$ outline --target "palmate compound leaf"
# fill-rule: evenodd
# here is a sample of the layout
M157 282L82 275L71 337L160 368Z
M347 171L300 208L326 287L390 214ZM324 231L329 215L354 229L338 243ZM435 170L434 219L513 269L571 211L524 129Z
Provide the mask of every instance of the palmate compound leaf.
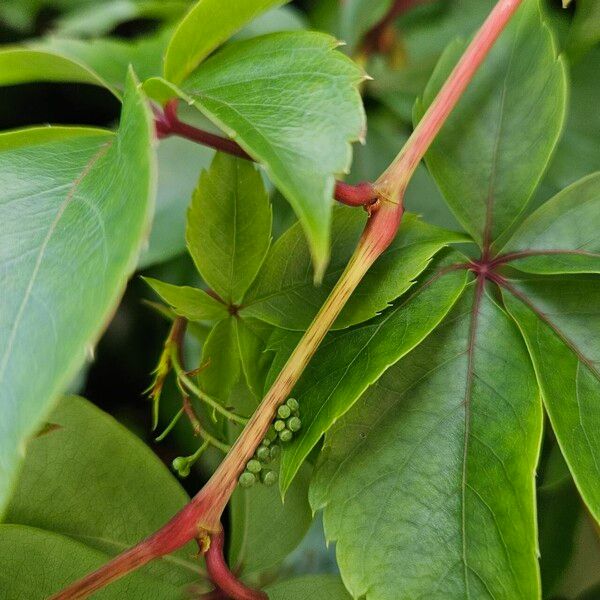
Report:
M244 299L240 315L252 316L286 329L303 330L307 328L339 278L354 250L367 219L366 214L353 208L339 206L334 210L332 229L332 260L328 266L321 285L315 286L310 269L310 250L298 224L293 226L277 240L270 250L260 273ZM414 215L406 214L398 234L390 246L364 277L333 326L335 330L371 319L412 286L416 277L424 270L431 259L439 250L449 243L466 241L466 236L424 223Z
M270 202L260 174L251 162L217 152L209 169L201 174L187 217L186 236L187 247L204 281L229 305L239 304L258 273L270 245L272 217Z
M565 113L566 77L562 59L557 59L551 32L542 20L537 0L526 0L497 42L426 155L426 162L456 217L479 244L485 247L511 226L524 209L547 165L562 128ZM415 121L421 118L465 48L465 43L453 43L442 56L421 100L415 106Z
M589 275L584 277L551 277L511 280L509 289L503 293L506 305L523 333L533 361L542 395L556 437L582 497L596 520L600 521L600 339L600 278Z
M595 173L576 182L545 203L524 221L502 250L502 254L514 254L515 259L511 265L525 272L544 274L579 273L600 273L600 173Z
M269 176L293 207L308 239L317 279L321 279L328 260L332 203L336 175L347 172L351 161L351 143L364 137L365 116L357 86L364 78L361 69L337 50L338 42L329 36L314 32L291 32L271 34L230 44L207 60L178 88L164 80L154 78L145 83L145 88L152 97L162 102L177 95L196 107L255 159L263 164Z
M472 283L444 321L424 342L391 368L328 433L310 492L313 509L323 509L326 538L337 541L337 556L343 580L354 597L366 596L367 600L494 598L498 600L530 600L539 597L534 493L534 476L542 429L542 412L535 375L524 344L514 323L485 290Z
M431 273L427 273L422 285L391 309L376 319L360 327L333 334L325 340L294 389L293 394L301 401L300 413L302 421L302 429L284 449L281 462L280 488L284 493L303 462L322 436L352 405L372 382L376 381L384 371L421 342L448 312L464 288L466 277L465 271L454 270L440 278L436 273L461 259L461 255L452 251ZM287 352L280 352L273 365L272 373L277 373L287 356Z
M48 419L58 427L32 440L29 446L22 474L0 530L0 573L9 575L0 587L5 597L17 600L44 598L155 531L188 502L188 496L160 460L134 435L108 415L80 397L67 397L62 400ZM197 579L200 567L194 559L195 546L189 545L180 551L146 567L134 579L127 578L121 586L107 588L106 598L178 600L185 586Z
M129 76L120 126L116 134L102 130L81 128L47 127L0 134L0 220L3 224L0 239L0 274L3 306L0 316L0 410L3 416L0 422L0 512L9 497L28 439L37 429L59 395L84 361L86 353L95 342L115 307L135 264L144 238L148 231L153 205L155 172L150 114L133 75Z
M237 31L255 18L269 9L284 4L290 0L238 0L234 2L224 2L220 0L199 0L191 9L179 24L171 39L165 56L164 73L166 78L176 83L180 83L209 55Z

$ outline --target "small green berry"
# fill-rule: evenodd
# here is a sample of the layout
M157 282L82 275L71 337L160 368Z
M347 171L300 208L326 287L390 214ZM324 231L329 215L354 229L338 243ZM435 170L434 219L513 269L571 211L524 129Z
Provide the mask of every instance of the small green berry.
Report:
M262 441L268 440L270 444L271 443L277 439L277 431L274 427L274 425L271 425L268 430L264 440Z
M289 398L286 402L285 404L289 407L292 412L295 412L299 410L299 402L294 398Z
M261 444L266 447L269 447L271 443L271 440L266 437L263 440Z
M270 450L267 446L262 445L260 446L259 446L256 452L256 458L260 461L264 463L269 462L270 460Z
M280 432L284 430L286 426L285 423L285 421L279 419L274 422L274 427L275 431Z
M277 412L278 416L282 419L287 419L291 414L291 410L288 406L284 404L279 407Z
M280 455L281 451L281 447L277 444L273 444L270 449L270 456L272 460L276 460Z
M288 429L292 431L292 432L296 432L300 430L301 428L301 421L299 417L293 416L288 419L286 423Z
M255 459L252 459L248 461L246 468L250 473L258 473L261 471L262 467L260 461Z
M276 483L278 477L276 472L272 470L265 470L261 475L261 482L267 486L270 486Z
M246 471L240 475L238 482L239 481L240 486L244 488L248 488L254 485L256 481L256 478L254 474Z
M285 429L279 432L279 436L280 440L284 442L288 442L292 439L293 435L291 431L289 429Z

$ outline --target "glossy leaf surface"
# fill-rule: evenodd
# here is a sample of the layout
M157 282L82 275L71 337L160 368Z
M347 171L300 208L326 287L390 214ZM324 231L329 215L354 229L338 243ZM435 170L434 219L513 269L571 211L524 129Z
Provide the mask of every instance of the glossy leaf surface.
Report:
M479 244L487 246L510 226L524 209L548 162L562 127L565 111L566 77L562 62L557 59L551 33L542 21L537 0L527 0L501 36L426 155L426 161L449 205L458 219ZM454 43L444 53L415 111L416 120L420 119L466 47L465 43Z
M540 442L542 415L534 372L519 333L511 320L484 291L471 285L446 319L419 347L391 368L329 432L311 490L312 509L323 508L326 536L336 542L338 563L345 582L355 598L365 594L369 600L394 600L400 597L424 597L434 599L490 598L531 600L539 595L534 494L534 473Z
M283 492L289 485L300 466L321 437L354 403L368 387L380 377L385 370L422 341L447 313L460 294L465 284L465 272L455 271L437 280L434 274L420 292L410 296L380 317L361 327L334 334L325 340L294 389L293 395L299 399L302 429L283 450L280 485ZM280 368L287 356L285 352L274 361L273 372Z
M596 520L600 520L600 411L597 406L600 395L600 337L600 280L589 276L587 278L571 279L546 278L539 280L514 281L510 284L516 295L504 293L506 304L522 331L532 356L545 405L560 446L582 496Z
M351 155L350 143L363 137L365 127L363 110L357 87L363 77L359 68L336 49L338 42L329 36L313 32L274 33L255 39L232 43L210 58L182 84L182 91L197 108L235 140L254 158L263 163L270 177L292 205L308 237L317 273L321 274L329 255L329 235L335 175L349 170Z
M84 362L85 354L94 343L114 310L130 274L135 266L143 240L148 231L154 196L154 157L151 149L153 133L148 109L134 79L130 76L119 130L116 134L100 130L69 128L41 128L0 134L0 182L3 193L0 203L0 220L4 224L0 241L0 278L3 291L3 309L0 313L0 410L3 416L0 426L0 507L6 502L28 439L36 430L61 392Z
M90 549L112 556L149 535L186 504L188 496L160 460L135 436L112 418L88 402L78 397L67 397L62 400L49 418L55 428L30 442L23 473L4 519L6 523L31 527L48 534L57 534L71 538ZM198 568L191 559L194 549L191 545L173 555L144 569L145 575L162 579L168 584L182 586L194 580ZM77 561L78 551L75 545L72 554L63 558ZM43 572L43 563L30 567L37 573ZM52 555L52 543L48 540L45 552Z
M294 225L278 239L269 252L262 270L246 296L241 314L256 317L277 326L301 331L309 325L342 273L355 248L366 221L366 214L353 208L337 207L334 212L332 235L332 260L320 285L315 286L310 267L310 252L299 225ZM415 278L424 270L431 259L440 249L449 243L462 241L466 238L459 234L425 224L413 215L405 215L401 229L391 245L368 272L344 308L334 325L335 330L371 319L412 286Z
M600 173L589 176L570 186L545 203L522 224L503 249L503 253L514 254L517 259L512 264L519 269L527 272L545 274L576 273L600 273Z
M239 304L261 266L270 244L272 218L270 204L259 173L252 164L242 159L219 153L215 156L209 170L202 173L188 213L186 232L186 242L191 255L203 279L227 304Z

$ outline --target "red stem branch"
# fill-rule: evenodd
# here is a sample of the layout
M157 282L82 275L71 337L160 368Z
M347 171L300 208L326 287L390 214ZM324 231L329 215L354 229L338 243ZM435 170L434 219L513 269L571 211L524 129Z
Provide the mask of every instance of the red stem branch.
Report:
M357 248L340 279L270 389L230 451L207 483L184 509L177 514L161 529L135 547L118 556L95 572L54 596L51 600L74 600L87 597L91 593L155 558L173 552L194 538L204 538L207 534L214 540L222 531L220 523L221 516L237 483L237 479L266 432L279 405L289 394L324 337L355 288L372 264L394 238L401 220L403 194L416 167L462 94L476 71L522 0L499 0L399 155L375 184L380 202L372 212Z
M221 531L211 536L210 546L205 554L205 559L208 573L213 583L226 595L236 600L268 600L268 596L264 592L250 588L243 584L230 570L225 560L223 551L224 545L224 534L222 528Z
M164 111L155 110L155 125L158 139L175 135L203 145L247 160L255 161L250 155L234 141L192 126L179 120L177 113L178 100L171 100L165 106ZM334 198L341 203L351 206L363 206L371 204L377 200L377 194L372 184L368 182L362 182L355 185L337 181L334 190Z

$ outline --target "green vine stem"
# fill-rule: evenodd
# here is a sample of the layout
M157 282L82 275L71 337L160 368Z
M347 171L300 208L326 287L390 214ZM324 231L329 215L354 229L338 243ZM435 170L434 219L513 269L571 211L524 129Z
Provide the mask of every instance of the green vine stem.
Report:
M397 157L374 185L379 197L378 202L371 207L369 219L356 249L340 279L302 338L263 400L229 452L211 478L186 507L176 515L161 529L134 547L121 554L96 571L53 596L50 600L73 600L85 598L98 589L151 561L174 551L195 538L205 540L221 532L220 518L237 483L238 477L264 436L279 405L286 399L311 358L357 285L369 268L395 237L402 218L404 193L415 169L495 42L523 0L499 0L469 46L419 124Z

